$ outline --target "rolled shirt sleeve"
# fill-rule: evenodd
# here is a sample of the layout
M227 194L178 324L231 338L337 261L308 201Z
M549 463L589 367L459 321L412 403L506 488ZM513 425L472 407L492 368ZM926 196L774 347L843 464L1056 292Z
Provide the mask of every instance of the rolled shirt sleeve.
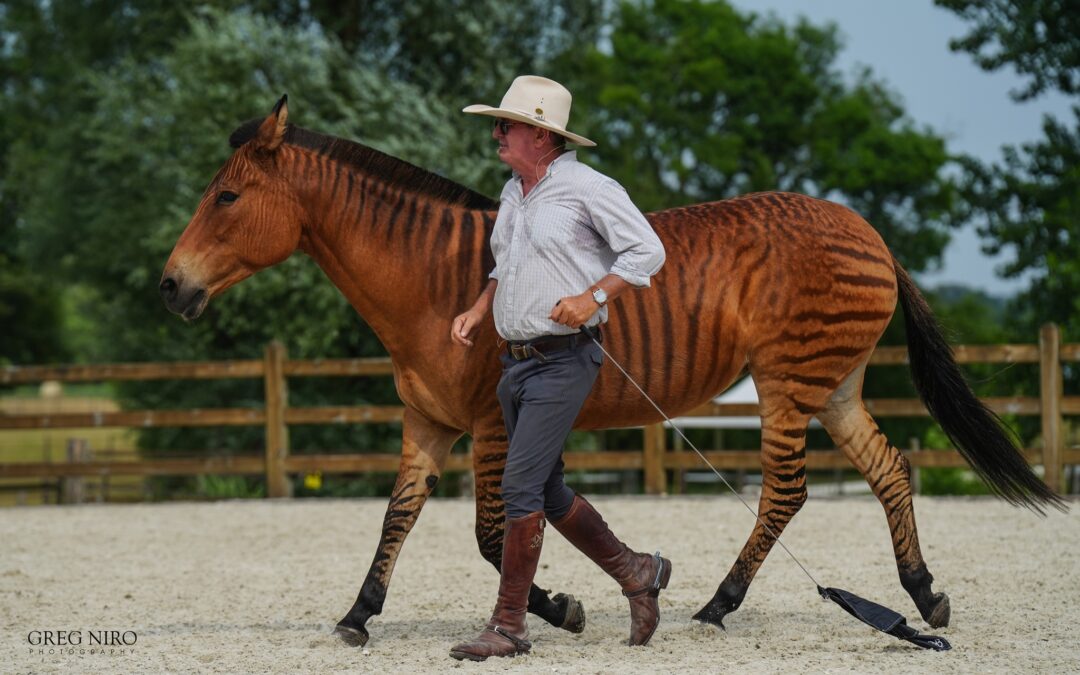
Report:
M617 181L606 177L599 185L587 203L593 226L599 235L603 237L617 257L611 267L609 272L622 278L635 287L649 287L651 277L659 271L665 262L665 252L662 243L641 211L634 205L626 191Z

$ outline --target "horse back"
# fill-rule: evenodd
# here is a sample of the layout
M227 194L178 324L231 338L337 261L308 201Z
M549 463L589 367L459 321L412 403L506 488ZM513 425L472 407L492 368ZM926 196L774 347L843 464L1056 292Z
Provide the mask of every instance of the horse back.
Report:
M792 370L792 363L829 349L842 356L828 369L848 371L871 351L891 317L896 303L896 280L892 256L878 234L863 218L842 205L797 194L772 192L649 213L647 217L666 248L666 264L652 280L652 287L624 294L609 310L605 347L669 415L679 414L702 404L728 387L746 369L753 371L760 390L764 378ZM659 420L659 416L615 367L605 367L578 421L581 428L632 426Z

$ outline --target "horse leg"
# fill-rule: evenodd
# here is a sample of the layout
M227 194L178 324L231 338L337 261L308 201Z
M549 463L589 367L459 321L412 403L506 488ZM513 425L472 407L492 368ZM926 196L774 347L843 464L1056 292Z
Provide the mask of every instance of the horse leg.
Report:
M785 395L771 402L762 394L762 488L758 509L759 519L738 558L710 601L694 615L694 619L724 628L722 621L725 616L739 607L753 578L775 542L774 534L778 537L806 500L805 475L805 432L811 416ZM764 521L773 534L768 533L760 521Z
M347 614L338 624L334 632L351 646L364 646L370 637L365 625L370 617L381 613L392 571L405 539L415 523L426 500L437 484L450 449L461 432L430 421L414 409L407 408L404 413L402 455L396 481L383 522L381 536L373 561L356 600Z
M890 444L862 403L861 391L865 365L849 376L817 416L836 444L857 469L863 474L885 511L889 526L901 584L912 598L924 620L933 628L947 626L950 618L950 603L946 593L933 593L930 586L934 578L927 569L920 548L912 502L909 463L900 451Z
M501 496L501 482L507 454L507 434L501 425L477 433L474 439L473 454L476 497L476 514L475 535L482 556L501 572L501 559L505 514L505 506ZM586 619L582 604L573 595L561 593L549 597L550 592L532 584L529 595L528 611L543 619L553 626L575 633L581 633L584 629Z

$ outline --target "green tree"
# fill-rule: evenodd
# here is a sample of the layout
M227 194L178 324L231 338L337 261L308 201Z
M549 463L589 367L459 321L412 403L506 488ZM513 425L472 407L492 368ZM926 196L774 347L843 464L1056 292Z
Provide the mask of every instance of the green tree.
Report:
M642 209L653 210L765 190L795 191L843 202L867 218L906 267L917 272L935 263L948 240L950 227L961 223L966 214L947 169L952 159L941 136L918 126L906 115L898 97L866 69L849 82L834 65L842 44L836 28L800 20L791 25L734 9L729 3L686 0L617 3L607 40L581 54L569 53L556 70L576 94L573 125L600 144L582 153L583 159L621 182ZM914 395L906 368L872 370L866 388L869 396ZM929 423L918 420L884 419L884 431L899 443L922 436ZM905 340L900 316L885 336L885 343L902 344Z
M608 45L589 50L585 57L569 59L561 65L578 93L574 115L585 121L584 132L597 138L600 146L588 152L588 161L620 180L643 209L657 209L763 190L796 191L843 201L869 219L907 268L920 271L939 256L948 238L947 228L959 218L954 186L943 170L950 159L942 138L927 130L916 129L894 94L867 72L848 86L833 64L841 46L834 26L816 27L803 20L790 27L774 19L741 13L725 2L659 0L618 4Z
M29 133L9 136L6 155L12 208L27 260L51 263L53 277L79 284L78 307L93 319L98 338L89 349L94 360L253 358L273 338L283 339L293 357L359 356L385 353L368 328L314 265L299 255L229 291L200 321L188 326L165 312L155 289L162 265L215 170L229 154L228 133L246 118L264 115L282 92L290 93L294 123L360 141L471 185L488 184L492 190L504 180L485 128L476 134L462 134L461 103L392 76L381 66L355 56L310 16L286 28L277 16L252 10L225 11L209 7L171 21L172 39L159 48L105 52L86 69L67 63L78 97L57 96L47 126L37 126L29 108L20 120ZM225 381L195 386L169 382L122 387L123 402L130 407L178 407L257 406L261 400L261 383ZM388 377L376 380L296 381L290 391L297 405L397 401ZM399 433L384 427L295 428L291 436L296 449L397 449ZM231 451L260 448L260 430L160 429L144 433L140 442L146 448L214 448ZM66 83L43 71L32 86L61 89ZM34 44L56 44L58 36L43 38ZM520 32L527 27L519 22L510 27ZM52 25L46 11L42 26Z
M0 231L24 268L44 269L89 320L98 339L80 342L80 357L102 360L253 358L270 338L281 338L295 357L382 354L372 334L315 266L298 256L228 291L197 323L186 325L165 312L155 290L161 267L215 169L228 157L227 135L242 119L263 115L282 92L289 92L294 123L361 141L494 194L507 175L495 157L486 126L459 113L468 102L497 102L512 76L533 71L563 80L577 93L574 116L602 145L582 157L625 183L642 208L655 209L761 189L791 189L845 201L872 220L910 269L921 269L940 252L955 213L950 182L943 177L944 143L930 131L915 129L888 88L868 74L848 86L831 66L841 45L834 30L801 22L792 27L737 12L724 2L588 3L485 0L445 3L255 1L229 12L229 2L208 2L193 10L165 2L69 3L19 0L0 6L1 115ZM208 386L166 382L123 388L124 403L135 407L256 406L261 399L260 383L225 381ZM234 429L164 430L143 435L146 448L257 449L262 434ZM395 400L388 381L297 382L290 391L297 405ZM291 435L297 449L395 448L396 433L370 428L298 428ZM607 7L616 11L609 27L604 24Z
M1047 117L1043 124L1043 138L1019 147L1004 147L1002 162L987 166L969 162L969 197L986 219L980 233L989 239L987 248L992 252L1011 251L1016 257L1003 268L1006 277L1034 274L1031 284L1017 299L1008 317L1011 325L1029 341L1043 322L1052 321L1061 324L1068 340L1080 338L1080 108L1076 108L1070 124Z
M1018 102L1028 100L1050 90L1057 90L1070 95L1080 94L1080 10L1073 0L935 0L935 4L951 11L972 24L970 32L964 36L950 41L950 47L955 51L968 52L980 67L991 72L1010 65L1019 73L1030 78L1026 88L1012 93Z
M60 293L54 284L44 275L35 273L18 264L0 252L0 327L0 365L35 363L44 363L64 360L69 355L61 341L62 322Z
M477 99L499 98L513 77L543 69L548 60L595 42L604 23L604 3L593 0L521 0L514 2L463 0L414 0L405 4L394 0L362 0L358 2L313 2L309 9L311 19L338 37L343 47L365 63L376 65L396 81L406 82L444 97L459 109Z
M1062 325L1067 339L1080 337L1080 175L1080 105L1073 107L1071 119L1043 118L1043 138L1019 146L1004 146L1001 161L987 165L970 158L966 161L969 182L964 193L985 220L982 230L991 252L1012 251L1016 259L1004 268L1006 276L1034 275L1030 287L1019 297L1008 315L1010 324L1028 340L1043 322L1054 321ZM1005 0L934 0L973 24L971 32L950 44L954 50L970 53L978 65L991 71L1010 66L1029 79L1027 87L1013 95L1020 102L1054 90L1074 97L1080 94L1080 16L1074 3L1051 0L1028 2Z
M80 279L96 291L88 307L99 320L102 357L112 360L253 358L270 339L283 339L294 357L383 354L372 333L312 263L299 255L229 291L201 321L186 325L166 312L155 290L162 266L210 178L231 152L227 134L246 117L263 116L283 90L293 94L295 122L331 133L371 141L372 145L427 166L446 166L455 153L457 135L442 104L409 85L394 82L371 68L356 67L334 38L311 28L285 28L267 18L245 12L204 11L167 53L149 62L127 57L104 72L86 75L96 105L67 130L87 152L80 157L61 156L33 178L40 183L25 202L25 217L36 225L28 247L35 258L60 258L62 275ZM133 407L200 407L260 405L261 382L218 382L214 386L167 383L123 387L124 402ZM261 431L175 429L144 433L140 442L147 447L254 449L261 446ZM298 404L395 401L390 381L298 382L291 389ZM380 446L394 450L394 431L364 426L345 429L299 427L293 432L294 446L334 449ZM454 167L467 178L479 162L462 162ZM79 222L80 237L70 237L70 222ZM59 203L49 195L58 190L71 198Z
M1030 341L1044 322L1058 322L1066 342L1080 339L1080 186L1080 100L1065 119L1044 116L1041 138L1018 146L1003 146L1001 161L985 164L969 157L964 161L968 180L963 193L983 222L979 229L990 252L1011 252L1015 259L1004 268L1005 276L1031 278L1028 288L1011 302L1004 320L1016 340ZM989 72L1010 66L1027 78L1027 86L1011 94L1019 103L1056 90L1075 99L1080 93L1080 16L1074 2L1054 0L934 0L973 24L968 34L951 42L952 49L969 53L978 65ZM1064 369L1066 391L1075 392L1080 386L1080 373L1074 368ZM1025 439L1039 434L1037 419L1023 418L1020 425Z

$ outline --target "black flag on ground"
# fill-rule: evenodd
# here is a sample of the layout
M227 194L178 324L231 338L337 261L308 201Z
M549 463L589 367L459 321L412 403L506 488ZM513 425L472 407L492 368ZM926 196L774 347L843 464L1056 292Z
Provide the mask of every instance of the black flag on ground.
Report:
M834 601L849 613L873 628L926 649L941 651L951 650L951 646L948 641L941 637L921 634L906 624L906 618L897 612L843 590L834 588L823 588L818 585L818 590L822 597Z

